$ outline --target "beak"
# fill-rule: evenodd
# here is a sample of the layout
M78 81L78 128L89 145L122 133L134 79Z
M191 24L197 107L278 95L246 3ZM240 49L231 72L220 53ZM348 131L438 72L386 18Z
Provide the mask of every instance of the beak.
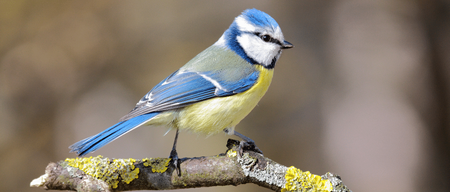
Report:
M284 41L282 46L281 49L289 49L294 47L293 44L289 43L291 42L285 41Z

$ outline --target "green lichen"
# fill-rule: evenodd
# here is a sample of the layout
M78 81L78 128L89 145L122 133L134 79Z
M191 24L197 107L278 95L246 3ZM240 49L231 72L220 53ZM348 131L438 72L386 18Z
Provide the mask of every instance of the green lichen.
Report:
M323 179L320 176L312 174L308 171L304 172L292 166L287 169L285 177L286 181L285 189L283 187L282 192L292 191L311 192L330 192L333 188L332 184L329 180Z
M112 161L108 158L104 158L100 155L96 157L82 158L68 158L64 161L70 166L77 168L81 170L87 174L104 181L112 188L117 188L120 181L122 181L128 184L135 179L138 178L139 168L135 168L134 163L136 160L131 158L127 159L113 159Z
M144 158L143 160L142 158L143 165L147 167L150 166L152 167L152 172L162 173L166 171L168 168L169 163L171 159L172 158Z

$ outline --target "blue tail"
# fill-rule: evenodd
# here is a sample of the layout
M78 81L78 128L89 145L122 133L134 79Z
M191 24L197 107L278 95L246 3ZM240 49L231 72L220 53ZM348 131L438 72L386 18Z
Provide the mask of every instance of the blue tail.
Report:
M93 152L111 142L119 137L136 128L149 120L161 112L155 112L138 116L125 121L122 121L112 126L96 135L87 138L77 142L69 147L72 150L69 152L76 152L79 156L83 156L91 152Z

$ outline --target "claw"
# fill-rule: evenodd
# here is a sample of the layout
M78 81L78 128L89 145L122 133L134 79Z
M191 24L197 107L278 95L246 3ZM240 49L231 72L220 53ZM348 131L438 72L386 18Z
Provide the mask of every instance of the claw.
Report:
M263 152L255 145L254 141L240 141L239 148L239 154L242 156L244 150L248 150L253 151L257 153L259 153L263 155Z
M257 153L263 154L263 152L258 148L253 140L235 131L234 130L234 134L244 140L240 141L238 151L240 156L242 156L244 150L248 150L253 151ZM223 130L227 133L228 133L228 130L227 129Z
M180 168L181 162L175 149L172 149L172 150L169 157L170 158L172 159L171 162L174 166L177 172L177 174L180 178L181 174L181 170Z

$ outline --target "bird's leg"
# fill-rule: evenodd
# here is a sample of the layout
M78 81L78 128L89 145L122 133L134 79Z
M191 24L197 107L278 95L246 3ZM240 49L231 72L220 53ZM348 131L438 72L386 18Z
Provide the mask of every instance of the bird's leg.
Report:
M244 141L240 141L239 150L239 154L242 155L244 149L253 151L258 153L263 154L263 152L258 148L253 140L248 137L245 136L241 134L236 131L234 131L234 135L239 137ZM227 133L228 133L228 129L223 130Z
M172 163L174 164L178 174L178 176L181 176L181 172L180 167L181 162L179 160L178 155L176 150L176 146L179 132L179 129L177 129L172 150L169 157L170 158L172 159Z

